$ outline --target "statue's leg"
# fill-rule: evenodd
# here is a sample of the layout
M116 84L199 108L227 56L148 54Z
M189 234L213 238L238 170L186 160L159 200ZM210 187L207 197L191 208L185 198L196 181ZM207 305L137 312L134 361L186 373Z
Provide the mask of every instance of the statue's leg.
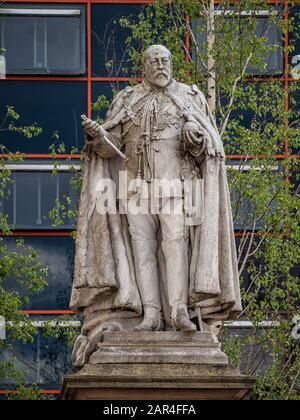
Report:
M187 307L188 297L188 279L189 275L188 246L188 241L185 236L185 225L184 214L161 214L159 217L161 225L163 238L162 247L166 261L168 295L169 303L172 309L171 316L174 327L178 330L185 331L196 331L196 326L189 318Z
M142 323L135 329L141 331L150 331L162 329L161 312L161 302L158 275L157 244L156 234L158 221L157 216L149 214L145 215L131 215L129 212L128 216L129 229L132 239L132 244L134 259L136 277L138 286L142 301L144 313L144 318Z

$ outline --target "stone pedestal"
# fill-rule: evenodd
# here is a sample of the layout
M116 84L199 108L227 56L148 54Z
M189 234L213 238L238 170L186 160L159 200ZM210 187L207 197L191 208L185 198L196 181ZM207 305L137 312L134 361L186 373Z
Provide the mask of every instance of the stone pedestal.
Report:
M65 377L61 395L63 399L72 400L215 400L243 399L253 387L255 382L254 378L243 376L235 369L229 367L227 357L221 350L216 338L209 333L159 332L134 332L128 333L108 332L105 333L97 351L90 357L90 361L81 371L76 374Z

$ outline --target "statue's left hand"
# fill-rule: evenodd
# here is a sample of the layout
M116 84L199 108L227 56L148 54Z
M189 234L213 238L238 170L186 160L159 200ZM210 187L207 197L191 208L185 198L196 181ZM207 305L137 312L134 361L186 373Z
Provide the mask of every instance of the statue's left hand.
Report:
M188 150L194 155L198 155L204 148L204 143L205 141L204 134L201 130L198 124L197 124L193 122L188 122L184 125L182 133L183 137L183 140Z

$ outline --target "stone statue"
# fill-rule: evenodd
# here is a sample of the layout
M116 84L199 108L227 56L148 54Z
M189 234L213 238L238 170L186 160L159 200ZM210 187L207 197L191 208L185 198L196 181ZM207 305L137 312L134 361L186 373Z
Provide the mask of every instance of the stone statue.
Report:
M204 96L196 86L189 86L172 79L172 58L169 49L154 44L143 53L144 80L141 84L123 89L114 99L102 126L87 118L82 124L86 134L85 163L78 221L74 280L70 308L83 312L84 320L81 334L77 339L73 352L73 364L78 367L83 366L96 349L104 331L169 331L174 330L193 333L198 329L205 331L217 320L233 319L241 310L241 303L234 234L223 147L215 122ZM186 190L182 186L187 181L201 181L202 203L196 214L189 212ZM157 181L178 181L175 188L160 189L158 195L154 195L152 185ZM126 174L127 197L121 198L116 192L120 186L120 173ZM145 210L137 214L123 209L132 198ZM105 199L115 203L115 211L102 211ZM116 188L105 190L100 180L112 180ZM168 211L175 208L183 211Z

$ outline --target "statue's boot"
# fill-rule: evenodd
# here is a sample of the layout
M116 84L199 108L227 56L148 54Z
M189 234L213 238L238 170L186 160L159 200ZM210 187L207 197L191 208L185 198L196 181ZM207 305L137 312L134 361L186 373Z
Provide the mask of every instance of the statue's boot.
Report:
M187 307L187 305L183 304L178 304L177 307L173 308L172 311L172 318L173 324L176 329L176 330L185 331L196 331L197 329L196 325L192 322L189 318Z
M167 285L169 304L172 309L171 314L172 323L176 330L185 331L195 331L197 330L196 326L189 318L187 307L188 295L188 280L189 276L188 253L188 241L183 239L178 239L174 240L166 240L162 241L162 246L166 261L167 279Z
M144 320L134 329L138 331L155 331L162 328L161 311L161 302L158 276L157 245L157 240L146 240L138 241L132 241L136 278L143 305L144 315Z
M144 306L144 318L142 322L136 327L133 329L136 331L158 331L162 329L162 325L161 312L156 308Z

